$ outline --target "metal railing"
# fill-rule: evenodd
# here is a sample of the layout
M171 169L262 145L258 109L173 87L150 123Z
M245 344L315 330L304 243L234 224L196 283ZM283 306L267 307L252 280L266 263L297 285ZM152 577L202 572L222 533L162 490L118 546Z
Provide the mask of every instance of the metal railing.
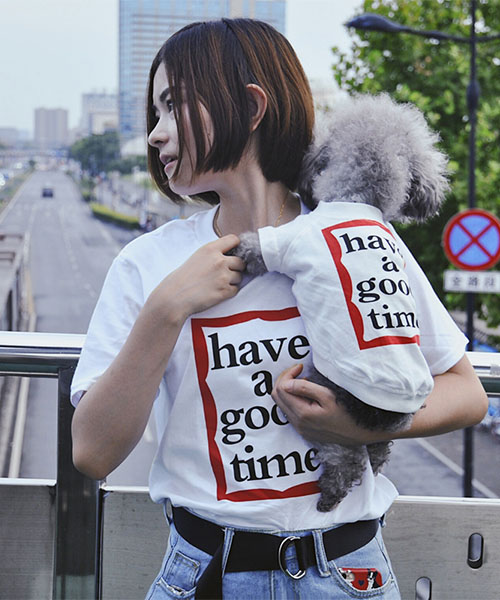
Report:
M72 461L71 422L74 410L70 402L70 384L85 337L81 335L9 332L0 332L0 375L16 375L34 377L53 377L58 379L58 407L57 480L55 484L55 496L56 510L54 548L53 598L101 598L102 507L103 496L99 483L85 477L74 468ZM486 391L490 394L500 395L500 355L491 353L468 353Z
M81 335L7 332L1 332L0 337L0 374L36 377L52 377L58 379L57 478L55 489L56 515L54 549L53 598L75 598L74 591L78 590L83 598L99 597L99 550L100 546L99 523L99 483L85 477L74 468L72 460L71 424L74 409L70 402L70 387L75 367L79 358L84 339Z
M16 234L0 233L0 328L15 331L19 330L22 317L22 295L23 289L25 259L27 244L25 235L21 234Z

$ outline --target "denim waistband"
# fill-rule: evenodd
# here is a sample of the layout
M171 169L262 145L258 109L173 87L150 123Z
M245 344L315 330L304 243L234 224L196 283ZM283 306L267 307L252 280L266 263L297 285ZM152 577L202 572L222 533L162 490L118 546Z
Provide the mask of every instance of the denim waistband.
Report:
M324 532L316 531L302 535L291 535L286 537L271 534L237 530L222 527L217 524L199 517L182 508L174 507L173 512L173 521L180 536L197 548L212 556L212 559L199 580L195 596L197 600L222 597L222 580L223 572L228 571L280 570L293 579L300 579L309 567L316 565L321 568L320 562L331 560L354 551L366 544L377 534L379 519L349 523ZM292 544L295 548L300 569L295 573L291 573L286 566L285 553Z

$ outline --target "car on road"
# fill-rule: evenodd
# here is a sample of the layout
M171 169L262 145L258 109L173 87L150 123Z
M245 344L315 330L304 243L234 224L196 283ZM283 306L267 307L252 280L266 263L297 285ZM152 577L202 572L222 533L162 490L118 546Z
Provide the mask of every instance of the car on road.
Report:
M42 189L42 194L41 192L42 197L52 197L54 196L54 192L53 187L49 185L45 185Z

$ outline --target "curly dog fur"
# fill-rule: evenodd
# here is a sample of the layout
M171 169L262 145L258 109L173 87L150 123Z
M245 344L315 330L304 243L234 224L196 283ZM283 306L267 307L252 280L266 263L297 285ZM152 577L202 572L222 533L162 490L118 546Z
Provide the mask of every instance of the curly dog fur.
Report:
M365 203L380 209L386 221L422 221L437 213L448 188L446 156L435 147L439 136L430 130L421 112L412 105L395 103L386 93L377 96L359 95L340 102L317 123L315 137L304 158L297 191L306 205L313 210L320 200L328 202L340 201ZM386 442L356 447L348 447L309 440L316 444L322 466L322 474L319 481L321 495L317 507L321 511L328 511L335 507L362 477L368 458L374 473L378 473L389 456L390 442ZM315 369L308 379L329 388L335 393L336 401L346 408L357 424L372 430L397 431L410 425L413 415L389 411L374 407L357 398L341 387L342 382L332 382ZM245 260L249 274L258 275L267 271L260 249L258 232L242 234L240 246L233 252Z

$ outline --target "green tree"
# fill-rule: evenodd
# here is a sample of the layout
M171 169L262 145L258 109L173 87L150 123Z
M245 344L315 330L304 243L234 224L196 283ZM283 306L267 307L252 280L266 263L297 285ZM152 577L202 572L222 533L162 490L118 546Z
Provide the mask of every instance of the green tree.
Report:
M398 101L411 101L423 111L432 127L440 132L442 147L450 158L452 189L439 215L423 226L407 225L398 227L406 242L419 261L434 287L450 308L464 306L464 294L444 294L442 288L442 273L449 265L441 245L442 232L448 220L457 212L468 207L468 139L469 131L466 92L470 74L470 45L447 41L436 41L413 35L351 30L352 41L350 51L344 54L334 47L333 75L342 89L350 93L387 91ZM481 95L477 118L476 190L476 205L498 215L500 188L500 62L499 56L500 40L477 44L477 76L481 89ZM368 12L380 14L412 28L424 30L437 30L464 37L470 36L470 1L460 0L365 0L358 14ZM500 0L478 0L477 5L477 32L481 35L500 33ZM478 311L493 326L500 324L500 296L493 294L479 296Z
M77 141L69 148L69 157L81 163L81 168L89 172L92 177L102 172L108 172L112 166L120 157L120 148L118 134L116 131L110 131L99 135L95 134Z
M118 171L122 174L131 174L136 166L142 171L147 171L147 157L144 155L135 155L133 156L129 156L116 160L109 164L109 170Z

